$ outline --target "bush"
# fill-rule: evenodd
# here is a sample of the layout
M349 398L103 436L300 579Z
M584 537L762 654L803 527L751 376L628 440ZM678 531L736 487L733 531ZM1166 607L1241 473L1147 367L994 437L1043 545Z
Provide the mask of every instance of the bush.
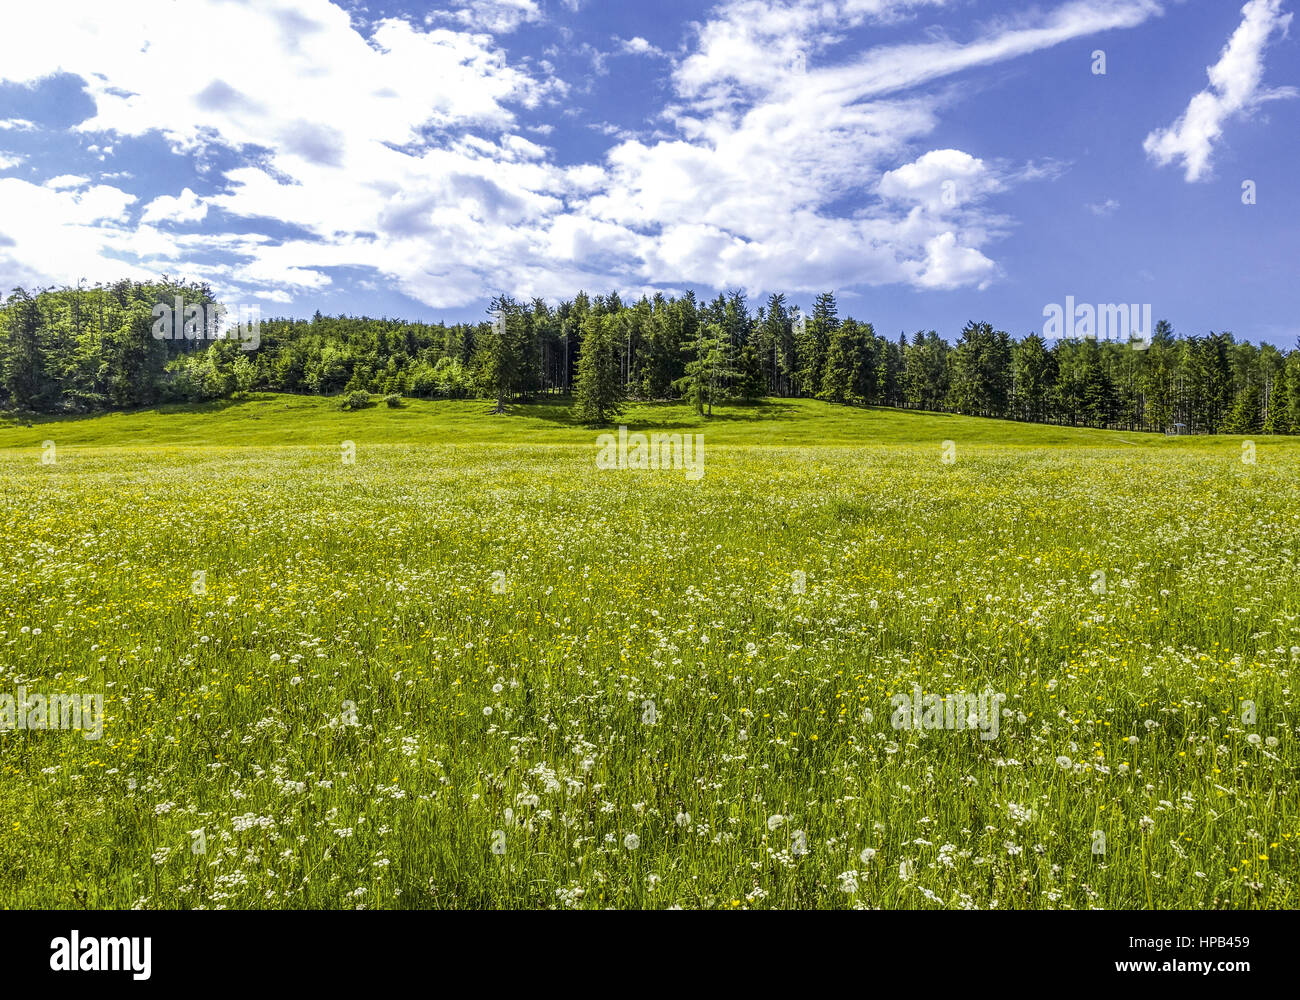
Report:
M358 390L347 393L340 404L340 408L344 410L359 410L369 407L371 404L369 393Z
M391 393L385 396L384 401L389 408L400 408L403 404L402 396L397 393Z

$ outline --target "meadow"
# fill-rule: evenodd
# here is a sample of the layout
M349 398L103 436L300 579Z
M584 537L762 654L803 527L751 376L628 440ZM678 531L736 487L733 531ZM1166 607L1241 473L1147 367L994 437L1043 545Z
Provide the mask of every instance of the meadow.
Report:
M74 908L1275 908L1300 906L1300 760L1293 676L1300 658L1300 441L1126 434L784 400L716 408L710 421L679 405L633 406L620 421L633 429L704 434L706 475L596 469L596 431L573 424L564 405L541 401L495 417L481 400L340 412L326 399L262 395L234 403L0 425L0 692L102 693L103 737L54 728L0 732L0 906ZM992 691L1005 695L994 731L895 727L894 697Z

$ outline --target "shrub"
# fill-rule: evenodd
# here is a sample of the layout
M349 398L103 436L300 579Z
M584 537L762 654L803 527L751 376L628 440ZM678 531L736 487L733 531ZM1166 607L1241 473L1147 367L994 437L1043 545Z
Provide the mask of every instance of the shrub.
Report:
M384 399L385 404L390 408L400 408L403 404L402 396L398 393L389 393Z
M346 394L340 404L340 408L344 410L357 410L369 407L371 404L369 393L364 391L356 390Z

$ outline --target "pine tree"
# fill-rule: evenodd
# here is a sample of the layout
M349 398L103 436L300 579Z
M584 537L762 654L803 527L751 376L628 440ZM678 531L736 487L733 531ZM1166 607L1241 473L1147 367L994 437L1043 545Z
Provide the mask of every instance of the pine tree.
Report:
M484 390L497 401L493 413L505 413L507 400L516 388L516 383L525 362L520 344L523 323L517 305L507 296L503 295L493 299L488 311L494 315L494 321L480 328L477 338L477 364Z
M818 398L834 403L846 403L855 401L855 377L862 363L859 326L851 320L847 320L842 324L838 325L830 334Z
M673 385L692 403L699 414L711 417L713 404L724 397L724 387L729 379L735 377L729 350L729 338L720 323L708 321L699 327L694 339L683 345L688 357L684 376Z
M15 403L27 409L40 410L46 407L50 394L47 370L48 365L41 339L42 318L39 304L24 289L18 288L14 292L6 308L8 323L7 348L3 376L6 391Z
M576 413L579 419L591 425L603 425L623 411L625 399L625 385L621 376L619 358L614 329L614 317L592 312L585 316L577 368L576 389Z

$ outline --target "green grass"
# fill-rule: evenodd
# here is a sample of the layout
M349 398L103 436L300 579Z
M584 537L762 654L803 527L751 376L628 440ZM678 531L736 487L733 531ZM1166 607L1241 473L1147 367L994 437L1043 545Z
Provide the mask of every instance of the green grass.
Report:
M42 418L32 423L0 420L0 448L39 448L46 439L63 446L94 447L189 445L230 447L323 445L346 439L371 444L591 444L594 431L574 420L567 399L512 405L506 415L493 415L493 403L478 400L429 402L409 399L397 410L380 405L356 412L339 411L336 400L322 397L256 394L242 401L202 404L171 404L152 409L89 417ZM712 418L701 417L680 403L633 404L616 422L630 427L707 433L710 445L806 445L911 444L952 439L972 444L1023 446L1066 444L1111 447L1198 448L1240 439L1169 437L1160 434L1124 433L990 420L945 414L839 407L800 398L718 406ZM1274 439L1284 448L1292 439Z
M787 401L723 408L708 422L677 405L633 407L621 423L704 433L706 476L596 469L595 436L556 405L521 406L498 418L479 400L342 413L320 399L263 396L241 403L0 426L0 692L102 692L108 717L100 741L59 730L0 733L0 905L72 907L1297 907L1300 782L1293 675L1300 645L1300 457L1292 440L1258 438L1256 465L1244 464L1241 438L1174 439ZM998 732L895 730L890 697L918 686L936 695L993 690L1007 695ZM941 441L956 443L956 463L941 462ZM356 464L341 462L342 441L356 443Z

